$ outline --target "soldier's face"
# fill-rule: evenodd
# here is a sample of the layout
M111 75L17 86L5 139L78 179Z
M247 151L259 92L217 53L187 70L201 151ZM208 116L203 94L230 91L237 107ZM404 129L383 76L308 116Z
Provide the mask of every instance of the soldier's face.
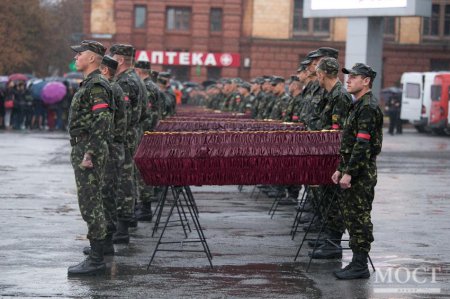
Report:
M322 71L318 70L316 70L316 71L318 82L320 86L320 87L324 87L325 77L324 73Z
M78 72L79 71L83 71L87 68L89 64L89 60L92 55L90 55L89 51L85 51L81 52L77 52L74 58L75 60L75 66Z
M361 76L362 75L355 75L349 74L346 82L347 84L347 91L351 94L357 94L361 92L364 88L368 87L370 82L370 78Z

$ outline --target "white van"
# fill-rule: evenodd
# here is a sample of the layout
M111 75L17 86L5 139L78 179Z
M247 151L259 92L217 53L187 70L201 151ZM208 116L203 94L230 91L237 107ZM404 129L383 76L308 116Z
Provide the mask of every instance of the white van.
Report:
M402 97L401 114L400 118L403 120L407 120L416 127L419 132L423 132L428 129L431 113L431 87L433 84L435 75L440 73L436 72L408 72L403 74L401 78L402 88Z

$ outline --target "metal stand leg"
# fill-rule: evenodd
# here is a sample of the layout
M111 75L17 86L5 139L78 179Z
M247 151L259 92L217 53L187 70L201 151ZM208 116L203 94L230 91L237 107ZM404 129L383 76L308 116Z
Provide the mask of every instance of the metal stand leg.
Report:
M300 223L301 218L303 214L304 209L307 201L307 195L309 191L309 186L305 186L303 193L298 206L300 206L299 207L296 214L293 225L292 226L290 234L292 235L292 239L293 241L298 230L298 227Z
M153 260L157 251L184 252L204 252L206 255L211 268L213 268L212 261L212 256L204 234L198 218L198 212L192 192L188 186L182 187L176 187L172 186L171 189L173 197L173 202L170 209L157 243L147 268L148 270ZM190 215L191 218L198 235L198 239L175 241L161 241L168 227L174 227L169 225L171 217L175 208L177 208L180 220L175 220L181 222L186 238L187 238L186 230L184 224L188 225L188 220L187 215ZM198 243L199 242L202 244L203 250L172 249L161 249L159 245L170 244ZM160 212L158 215L160 220L163 208L166 202L167 189L165 189L164 201L161 201ZM185 212L184 205L185 203L188 213Z

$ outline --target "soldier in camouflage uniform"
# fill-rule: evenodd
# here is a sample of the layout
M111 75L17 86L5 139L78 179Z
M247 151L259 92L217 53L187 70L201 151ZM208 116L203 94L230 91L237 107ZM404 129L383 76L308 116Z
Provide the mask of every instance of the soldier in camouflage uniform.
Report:
M259 104L261 101L261 99L265 97L265 93L262 91L261 86L263 82L264 84L264 79L261 77L257 77L250 82L251 84L251 94L253 95L254 99L252 104L251 113L252 118L254 119L257 117L258 113L258 108Z
M175 96L171 90L170 87L170 82L171 74L167 72L161 72L158 74L157 83L159 88L164 98L164 104L165 102L164 109L162 115L163 115L163 119L169 116L171 116L175 114L176 103Z
M85 79L81 82L80 87L74 96L71 105L69 115L69 132L72 146L71 161L75 175L80 211L82 216L88 227L87 237L90 241L91 249L86 260L77 265L69 267L67 275L89 275L104 272L106 268L104 261L104 243L107 232L107 223L105 217L101 191L102 190L104 170L108 156L108 145L110 130L112 123L111 101L112 93L109 82L100 75L99 66L106 49L100 42L84 40L80 45L70 47L76 52L75 63L77 70L83 72Z
M288 122L292 122L292 119L294 107L295 103L300 101L301 93L302 89L302 85L300 81L296 75L292 75L289 84L289 91L290 99L289 101L282 111L282 120Z
M151 71L151 66L149 61L137 61L135 64L135 71L144 82L147 93L147 112L150 115L142 121L142 131L152 131L158 122L162 117L162 112L164 107L162 101L161 102L162 97L158 87L151 79L150 75ZM151 221L152 219L151 201L154 200L155 194L155 189L151 186L147 186L138 172L139 177L138 181L140 193L140 202L136 206L135 214L138 221Z
M308 92L310 88L311 84L311 80L309 76L308 66L311 62L310 60L306 59L301 62L301 63L297 71L297 77L302 87L300 94L296 96L293 103L293 107L288 107L288 111L293 111L289 113L292 114L289 118L289 114L287 112L288 121L296 122L300 122L300 117L303 107L305 104L305 96Z
M309 115L307 125L310 130L322 130L321 119L322 112L326 105L325 100L326 91L321 87L319 83L316 78L314 86L311 92L311 95ZM311 54L308 58L312 60L310 67L310 72L315 73L317 66L322 59L326 57L332 57L336 59L338 58L338 50L331 48L327 47L323 47L316 50L315 53Z
M250 93L251 87L250 83L245 82L241 82L243 83L238 84L238 91L240 95L241 100L237 108L237 112L249 114L251 113L253 101L254 101L254 96Z
M352 102L350 94L344 88L338 77L339 67L338 61L334 58L327 57L322 59L316 68L319 85L325 89L325 97L323 101L326 105L322 112L320 123L320 127L325 130L342 130ZM341 239L345 229L336 201L332 202L334 192L341 202L338 186L328 186L319 188L322 199L320 210L321 215L327 215L326 224L323 239L331 239L333 243L326 241L320 242L320 248L311 254L313 258L322 259L342 258Z
M135 202L139 196L136 173L137 170L133 158L136 149L142 135L141 120L142 108L147 106L144 104L147 103L145 86L132 67L133 65L135 49L130 45L117 44L110 47L110 52L113 57L118 63L118 67L116 73L116 80L123 91L125 100L130 102L131 114L125 142L125 157L117 200L117 230L113 237L113 241L116 245L120 243L129 244L129 234L128 229L134 218L134 210Z
M347 90L354 98L343 132L340 152L341 160L337 171L333 174L332 179L335 184L339 184L342 189L342 203L345 221L350 237L349 244L353 253L353 258L350 264L344 268L334 273L337 278L342 279L368 278L370 275L367 264L368 255L373 241L373 226L371 220L372 203L374 198L374 188L377 182L376 156L381 152L382 140L383 114L371 90L376 74L371 67L362 63L357 63L350 69L342 69L344 73L349 75L347 81Z
M263 76L264 80L261 87L264 93L264 97L261 98L258 104L258 108L257 109L258 113L256 117L256 119L264 119L267 107L268 104L272 101L273 93L273 88L271 84L272 76Z
M117 83L113 81L114 76L117 68L117 62L108 55L104 56L99 69L102 75L110 82L113 96L110 106L113 112L111 133L111 137L108 145L109 153L109 157L105 167L104 180L104 184L102 188L102 195L105 217L107 224L107 233L104 245L104 255L114 255L114 249L112 239L113 234L115 231L115 222L117 222L117 216L116 197L117 199L119 181L121 177L121 171L123 167L124 157L124 143L127 125L127 115L130 111L129 107L129 103L124 101L123 91ZM90 247L86 247L82 250L87 255L90 251Z
M285 79L281 77L274 77L272 81L273 91L275 98L274 104L270 112L269 118L273 120L281 120L283 111L286 110L288 104L290 100L290 95L285 92Z

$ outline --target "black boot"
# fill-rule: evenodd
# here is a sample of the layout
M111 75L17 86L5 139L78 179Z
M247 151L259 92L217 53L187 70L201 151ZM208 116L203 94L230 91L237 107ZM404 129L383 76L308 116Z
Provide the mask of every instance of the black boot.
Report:
M138 222L136 217L134 214L131 219L128 222L128 227L131 228L136 228L138 226Z
M104 274L106 267L103 257L104 256L103 252L104 240L90 240L91 247L91 251L90 249L89 255L84 261L76 265L68 267L68 275L71 276L94 275L100 274Z
M104 241L103 250L104 255L107 256L113 256L115 252L114 253L114 248L112 239L112 235L107 235ZM90 246L83 248L83 252L85 255L89 255L91 248Z
M326 234L328 240L324 240L322 244L318 249L313 252L309 252L309 256L310 256L315 259L329 259L342 258L342 248L340 245L341 243L342 233L337 233L334 232L330 233L326 233L325 236Z
M128 221L124 221L120 220L117 223L117 230L115 234L114 232L113 239L113 243L116 244L128 244L129 242L129 234L128 230L129 226L129 222Z
M366 279L370 277L370 272L369 272L367 263L368 261L368 254L365 252L354 252L352 262L346 267L340 271L335 271L334 274L338 279L348 280L353 279L359 279L361 278Z
M139 221L146 221L150 222L152 219L152 213L151 206L151 202L150 202L141 203L141 204L135 212L136 218Z

